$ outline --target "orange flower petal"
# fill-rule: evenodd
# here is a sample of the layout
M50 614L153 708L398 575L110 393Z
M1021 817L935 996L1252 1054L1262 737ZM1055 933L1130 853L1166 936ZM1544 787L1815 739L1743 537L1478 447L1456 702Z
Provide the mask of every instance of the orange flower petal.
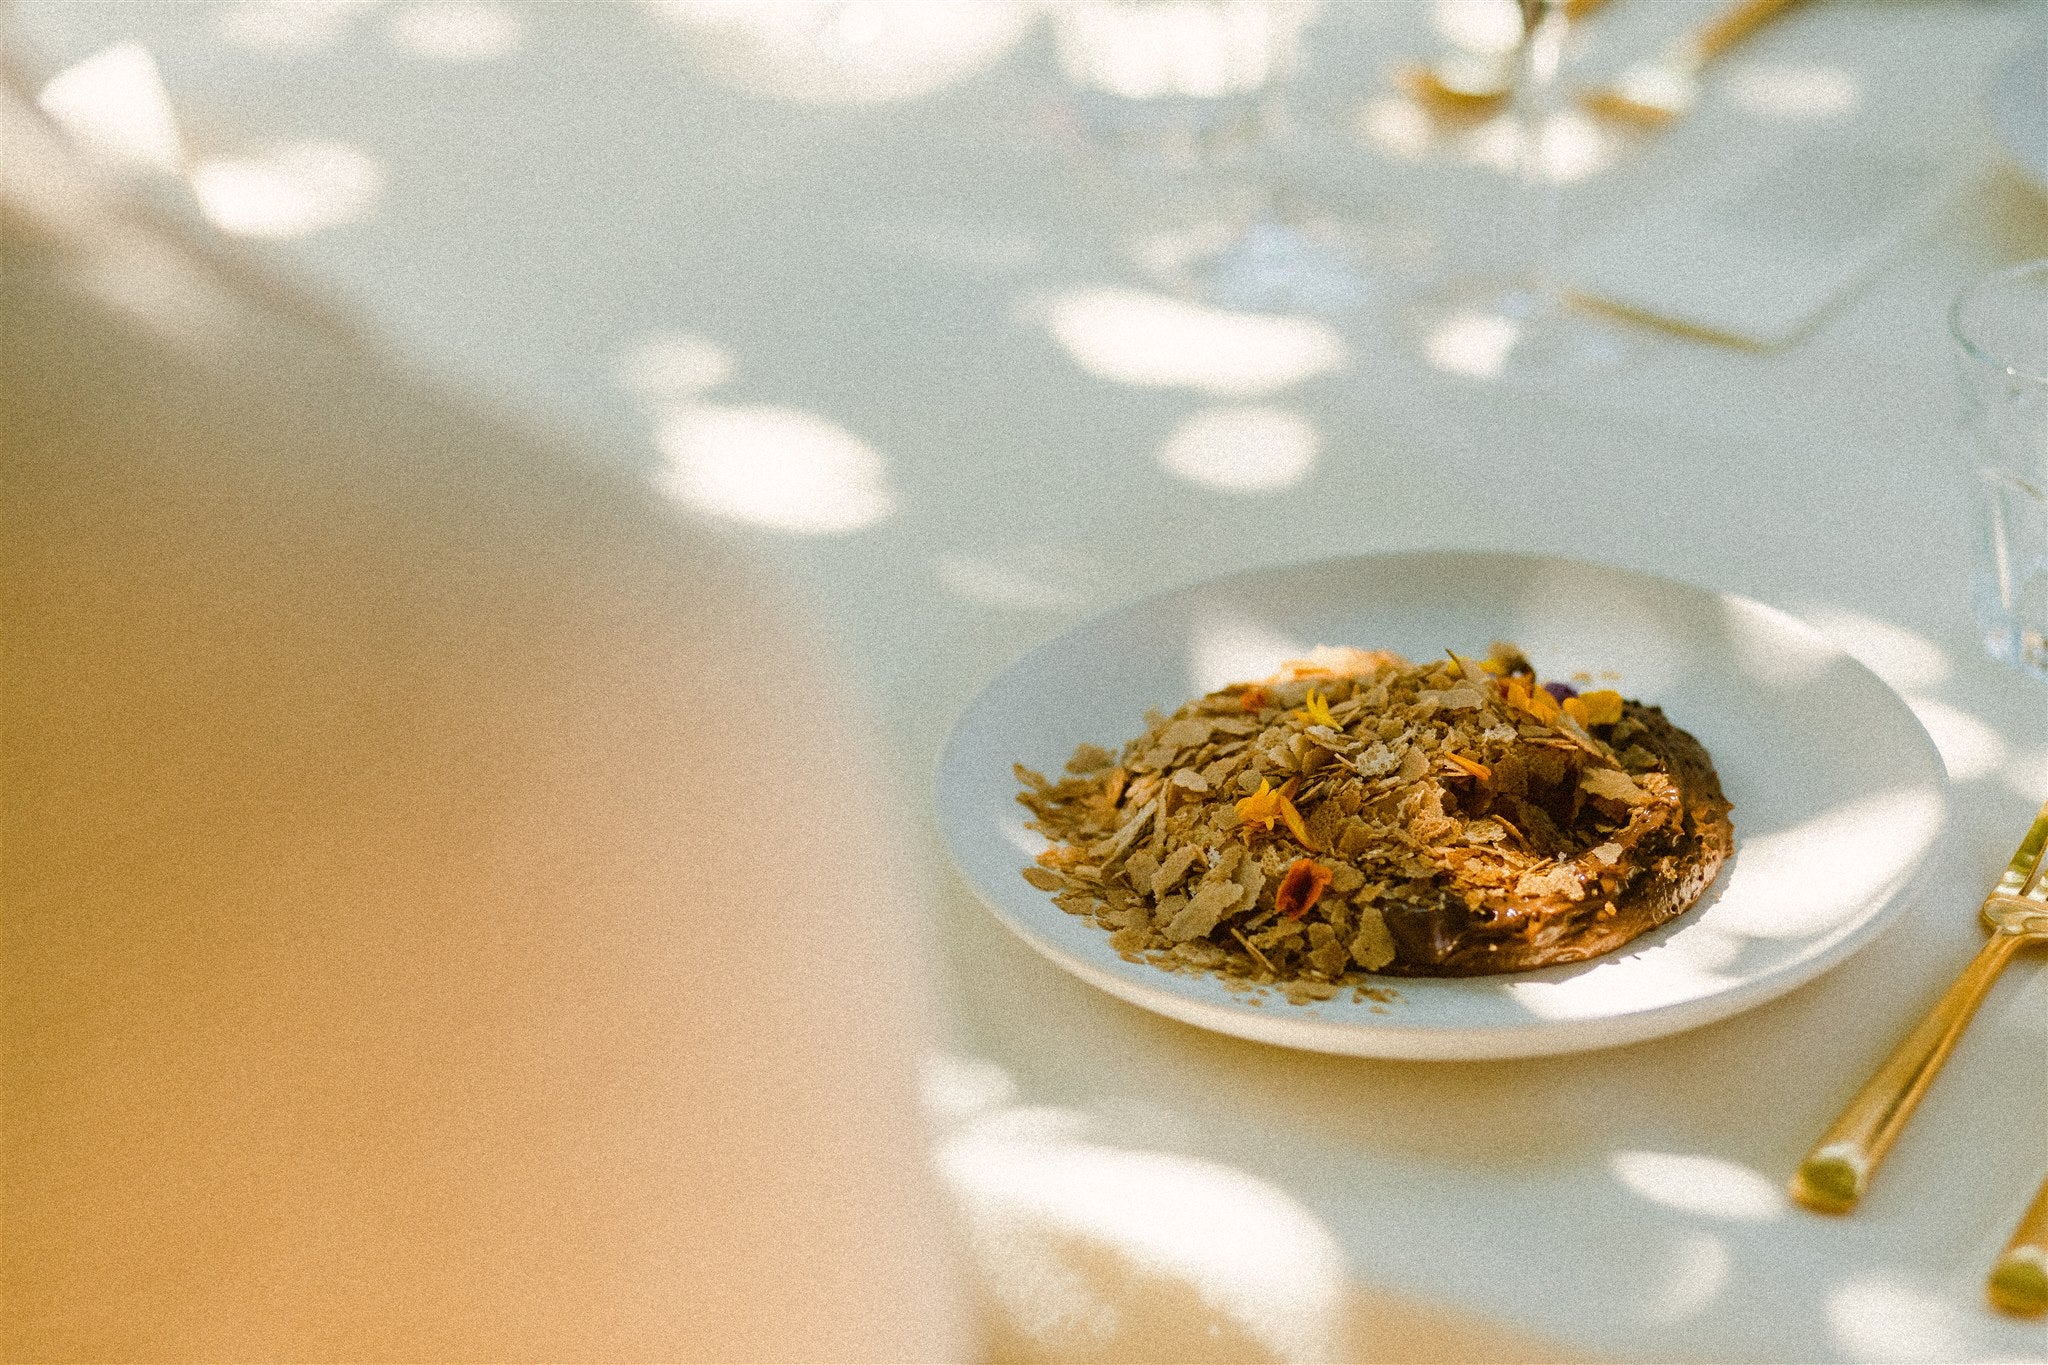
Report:
M1485 781L1491 778L1491 769L1486 765L1453 752L1446 752L1444 756L1454 765L1469 775Z
M1333 874L1330 869L1307 859L1296 859L1284 874L1275 894L1276 909L1282 917L1292 920L1299 919L1315 905L1332 880Z

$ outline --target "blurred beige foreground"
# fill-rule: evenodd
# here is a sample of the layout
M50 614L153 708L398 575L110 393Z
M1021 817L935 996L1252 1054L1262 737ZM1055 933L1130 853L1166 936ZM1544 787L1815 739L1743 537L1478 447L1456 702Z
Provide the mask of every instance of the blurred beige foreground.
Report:
M760 587L726 547L626 480L425 392L303 301L110 192L10 93L0 226L0 393L5 405L5 1226L0 1353L6 1360L1265 1360L1276 1356L1205 1291L1116 1245L1031 1219L956 1169L968 1236L936 1194L914 1079L934 1032L921 981L918 907L857 722L804 643L802 621ZM1352 1291L1326 1336L1347 1359L1535 1362L1562 1356L1419 1307ZM1034 1259L1070 1277L1023 1312L1007 1271ZM1106 1304L1114 1319L1073 1332L1076 1307ZM971 1245L978 1276L956 1287L959 1248Z
M948 1235L923 1158L911 1060L928 1028L917 990L912 905L849 710L803 644L802 627L722 549L626 482L416 391L367 355L94 194L27 112L6 109L6 991L5 1351L9 1359L948 1359L963 1354Z

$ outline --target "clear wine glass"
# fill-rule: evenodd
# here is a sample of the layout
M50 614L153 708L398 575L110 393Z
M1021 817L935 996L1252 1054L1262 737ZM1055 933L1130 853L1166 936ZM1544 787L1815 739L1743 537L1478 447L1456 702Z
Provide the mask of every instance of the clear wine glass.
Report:
M1619 331L1600 318L1573 307L1558 277L1562 216L1562 186L1548 156L1548 141L1562 114L1559 77L1569 29L1567 0L1521 0L1523 25L1512 104L1516 138L1516 185L1506 223L1520 267L1507 273L1454 279L1405 308L1401 321L1410 343L1432 367L1468 378L1508 386L1547 386L1603 368L1617 360L1624 349Z
M1347 310L1363 298L1363 280L1329 236L1308 225L1285 185L1280 165L1290 132L1284 85L1296 62L1302 32L1318 7L1318 0L1068 0L1053 10L1061 57L1081 124L1127 182L1167 224L1145 235L1135 253L1149 273L1204 301L1235 310L1332 313Z
M1976 487L1978 514L1972 584L1975 612L1986 651L1993 657L2048 681L2048 260L2037 260L1993 274L1961 291L1949 316L1966 453Z

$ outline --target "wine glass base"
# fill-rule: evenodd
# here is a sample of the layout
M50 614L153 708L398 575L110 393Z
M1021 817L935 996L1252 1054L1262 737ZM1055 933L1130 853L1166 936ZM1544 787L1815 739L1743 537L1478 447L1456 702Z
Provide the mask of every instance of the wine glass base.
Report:
M1621 360L1626 348L1618 329L1598 317L1572 308L1561 297L1518 280L1469 280L1426 295L1401 311L1400 328L1411 350L1433 369L1468 379L1503 386L1544 387L1607 369Z
M1252 223L1219 251L1188 263L1182 275L1187 289L1203 302L1234 311L1334 315L1352 311L1364 301L1367 289L1359 273L1339 251L1301 228L1277 219L1263 218Z

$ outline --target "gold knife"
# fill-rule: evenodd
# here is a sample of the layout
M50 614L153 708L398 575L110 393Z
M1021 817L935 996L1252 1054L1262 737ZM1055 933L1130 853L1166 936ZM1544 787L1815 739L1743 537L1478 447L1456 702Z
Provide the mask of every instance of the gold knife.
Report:
M2044 1181L1987 1281L1987 1294L1994 1305L2007 1312L2023 1315L2036 1315L2048 1310L2048 1179Z
M2048 802L2044 804L1997 885L1979 910L1992 935L1933 1009L1896 1048L1806 1156L1788 1186L1793 1199L1821 1213L1847 1213L1861 1198L1877 1165L1883 1160L1999 974L2021 947L2048 941L2048 881L2042 855L2048 840Z

